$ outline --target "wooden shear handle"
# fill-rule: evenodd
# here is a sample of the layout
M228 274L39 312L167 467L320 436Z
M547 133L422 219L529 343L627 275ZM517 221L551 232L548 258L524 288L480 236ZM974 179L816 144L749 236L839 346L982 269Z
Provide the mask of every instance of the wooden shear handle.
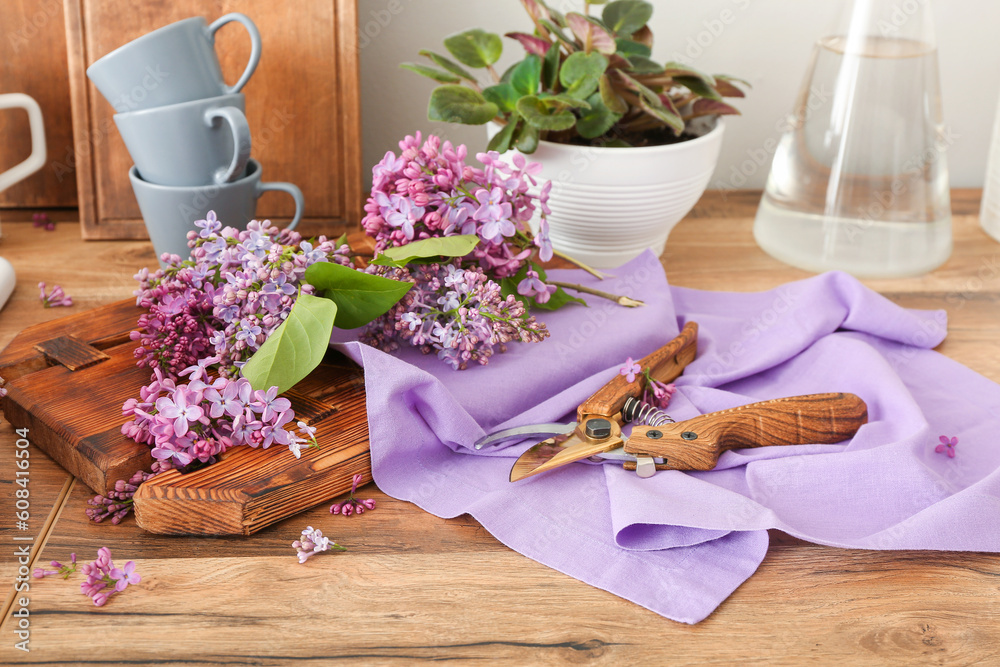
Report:
M698 325L694 322L688 322L676 338L638 362L642 368L649 368L653 378L662 382L669 383L681 375L684 369L696 357ZM629 383L624 375L617 375L603 387L578 407L578 422L583 424L586 416L599 416L612 419L620 412L628 398L640 398L647 382L644 377L637 376L635 382Z
M643 426L634 428L624 448L628 454L666 459L657 469L694 470L712 470L722 452L733 449L804 444L835 444L851 438L868 421L867 406L862 399L852 393L829 393L789 397L751 404L656 427Z

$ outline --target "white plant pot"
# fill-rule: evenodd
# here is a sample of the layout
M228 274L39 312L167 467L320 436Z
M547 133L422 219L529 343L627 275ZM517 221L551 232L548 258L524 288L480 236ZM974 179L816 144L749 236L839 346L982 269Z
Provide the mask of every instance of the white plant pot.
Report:
M724 133L724 124L720 118L705 134L689 141L661 146L630 148L586 147L542 141L534 153L525 157L543 165L541 178L553 181L549 204L552 213L548 217L552 242L556 249L596 268L614 268L629 261L650 247L657 255L662 253L669 233L691 210L703 194L716 167ZM487 131L491 137L500 127L491 123Z

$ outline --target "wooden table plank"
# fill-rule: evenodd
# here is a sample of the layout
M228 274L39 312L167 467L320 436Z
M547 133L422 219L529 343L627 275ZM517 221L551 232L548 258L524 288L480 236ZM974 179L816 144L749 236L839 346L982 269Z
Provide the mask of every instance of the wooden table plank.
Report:
M136 559L144 581L100 610L78 592L78 583L49 578L32 586L32 654L15 653L8 642L0 644L0 664L72 662L240 665L317 664L349 659L374 664L398 664L424 660L495 661L509 664L598 662L636 664L799 664L810 661L856 664L963 664L1000 662L1000 555L844 550L809 544L772 530L772 546L760 570L703 623L693 626L678 624L542 566L503 547L470 517L441 520L368 487L361 496L377 498L378 509L358 517L332 517L325 504L249 538L171 538L143 534L131 519L121 526L91 525L83 514L88 491L75 487L44 549L43 559L65 559L71 550L91 559L99 546L108 545L118 561ZM927 276L893 281L864 281L904 307L947 309L950 335L939 351L1000 382L1000 268L994 271L1000 247L977 227L978 191L955 191L955 254L944 267ZM129 296L134 269L153 258L147 243L82 243L63 225L49 237L16 223L5 224L2 251L24 274L13 303L0 314L0 345L23 326L67 313L39 309L33 283L40 279L61 284L86 307ZM673 284L706 289L758 291L811 275L769 259L752 241L751 224L760 193L710 194L672 234L662 261ZM343 554L317 556L303 567L296 563L289 543L310 523L351 549ZM10 449L11 435L0 430L0 453Z

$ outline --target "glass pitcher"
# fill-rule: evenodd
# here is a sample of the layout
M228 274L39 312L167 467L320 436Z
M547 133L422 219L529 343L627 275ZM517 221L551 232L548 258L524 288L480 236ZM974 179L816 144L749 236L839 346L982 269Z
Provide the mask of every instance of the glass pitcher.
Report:
M812 271L842 270L864 277L898 277L925 273L947 261L952 249L950 197L946 154L950 140L942 119L937 53L928 0L851 0L837 30L818 40L800 93L777 150L753 228L756 241L766 252L786 263Z

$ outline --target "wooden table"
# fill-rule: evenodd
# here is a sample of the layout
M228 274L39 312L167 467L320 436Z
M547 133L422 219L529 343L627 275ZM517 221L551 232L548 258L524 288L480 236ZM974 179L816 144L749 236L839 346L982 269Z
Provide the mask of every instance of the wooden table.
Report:
M89 560L106 544L119 562L134 558L144 581L99 609L78 591L80 577L30 581L30 654L13 649L15 620L5 614L0 634L0 664L272 665L296 663L317 665L346 660L383 664L408 664L419 660L502 661L513 664L599 662L622 664L754 663L795 664L806 662L971 664L1000 662L1000 555L842 550L810 544L773 531L771 550L759 570L706 620L694 627L676 623L538 564L502 546L471 517L443 520L367 487L363 495L377 498L377 511L349 518L331 516L325 504L247 538L169 538L142 533L131 518L119 526L91 524L83 513L91 493L38 450L31 450L29 530L14 529L13 431L4 423L0 432L0 572L5 599L17 574L16 544L35 544L32 562L65 561L72 550ZM54 233L5 219L0 253L14 264L21 282L0 317L0 346L25 326L73 311L39 307L36 282L60 283L74 299L77 311L130 296L135 269L155 261L149 244L138 242L82 242L70 212ZM948 309L951 332L939 351L1000 382L1000 246L978 228L978 191L955 192L955 253L945 266L926 277L867 283L904 307ZM768 258L753 242L751 228L757 193L710 194L672 234L663 259L671 283L698 288L741 291L764 290L808 275ZM321 528L350 550L298 565L290 544L306 524Z

